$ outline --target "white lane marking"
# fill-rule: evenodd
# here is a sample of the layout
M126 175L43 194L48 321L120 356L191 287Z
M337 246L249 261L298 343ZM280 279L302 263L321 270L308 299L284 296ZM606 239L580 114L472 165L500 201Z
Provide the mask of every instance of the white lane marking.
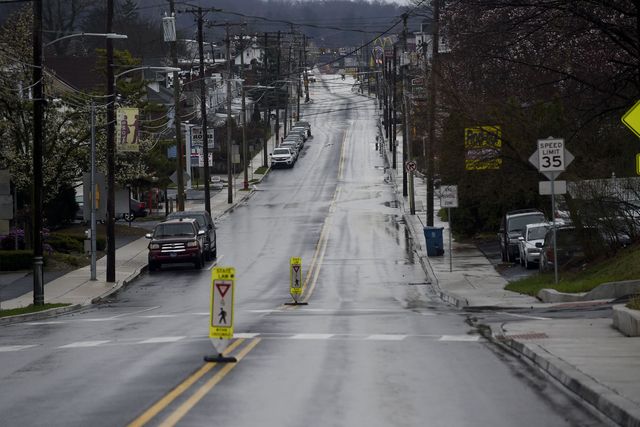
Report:
M297 334L290 337L290 339L312 340L319 340L328 339L334 336L334 334L320 334L307 333L303 334Z
M160 314L158 315L153 315L137 316L140 318L146 318L150 319L159 318L174 318L179 316L175 314L163 314L165 315Z
M111 317L114 319L121 317L134 315L137 314L145 312L154 310L160 308L160 306L156 306L152 307L146 308L143 309L125 313L113 316Z
M169 336L167 337L158 337L152 338L139 342L141 344L162 343L165 343L176 342L185 338L187 337L183 336Z
M218 266L220 262L224 257L224 255L219 255L221 256L218 256L211 266L206 269L209 271L211 271L214 267Z
M376 335L371 335L365 338L365 340L372 340L391 341L400 341L406 338L408 336L406 335L401 335L383 334L380 334Z
M109 340L103 340L99 341L82 341L76 342L58 347L59 349L70 348L79 348L94 347L110 342Z
M551 320L551 318L533 316L527 315L523 315L514 313L502 312L496 312L496 314L501 314L514 317L529 319L538 320Z
M0 352L11 352L20 351L29 348L35 347L38 345L16 345L12 346L0 346Z
M259 333L234 333L233 337L238 339L240 338L251 339L256 337L260 335Z
M247 310L247 312L252 313L259 313L257 314L266 313L279 312L283 310L273 309L265 309L263 310Z
M475 342L479 340L481 336L465 335L444 335L440 337L438 341L448 341L469 342Z
M207 312L198 312L196 313L191 313L192 315L201 316L208 316L211 314Z
M50 325L61 324L66 323L62 321L44 321L42 322L27 322L24 324L34 326L46 325Z
M96 318L80 319L76 319L76 321L89 322L95 322L110 321L114 319L111 317L107 317L109 318Z

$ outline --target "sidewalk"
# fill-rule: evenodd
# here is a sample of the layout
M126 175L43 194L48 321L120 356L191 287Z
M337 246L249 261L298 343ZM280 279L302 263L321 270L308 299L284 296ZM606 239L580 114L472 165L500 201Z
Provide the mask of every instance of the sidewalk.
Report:
M544 371L616 423L623 426L640 426L640 337L628 338L612 327L612 319L549 319L537 318L540 320L522 320L486 325L488 330L483 332L486 338L517 355L521 360ZM434 215L434 226L443 228L444 256L429 257L426 252L426 243L422 228L426 223L426 183L420 178L414 178L416 214L410 216L409 197L402 197L402 138L400 134L397 149L398 169L388 169L397 192L403 214L413 239L413 246L425 271L443 300L459 307L508 308L554 306L541 303L538 299L504 290L507 281L500 276L487 258L473 245L454 241L449 247L449 225ZM389 143L385 140L385 150L390 161ZM435 199L434 204L436 214L439 209L439 200ZM452 253L452 271L449 258L449 249Z
M71 304L71 306L61 309L54 309L55 313L73 310L100 300L112 294L139 276L147 268L148 240L142 237L116 250L116 281L112 283L106 281L106 256L99 259L96 264L97 276L97 281L90 281L90 266L85 267L75 270L47 283L44 289L46 303L58 303ZM244 185L244 176L241 169L234 177L233 204L228 203L228 193L226 187L211 197L211 214L214 219L222 215L236 205L249 197L253 190L247 191L241 191ZM1 303L1 309L7 309L25 307L33 303L33 290L16 298ZM254 178L260 180L265 176L254 172L262 166L263 155L261 150L255 155L250 163L249 179ZM42 312L9 318L0 319L0 324L50 316L52 311ZM187 200L185 210L204 209L204 200L191 201ZM275 137L271 137L267 143L268 152L272 152ZM6 280L11 279L10 275L3 275Z

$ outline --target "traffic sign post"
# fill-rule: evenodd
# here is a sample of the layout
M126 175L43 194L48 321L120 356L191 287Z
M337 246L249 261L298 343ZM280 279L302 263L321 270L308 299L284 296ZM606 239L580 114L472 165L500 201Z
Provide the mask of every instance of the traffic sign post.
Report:
M636 136L640 137L640 101L637 101L623 116L621 119L622 123L630 129Z
M227 346L229 340L233 338L234 304L235 269L232 267L215 267L212 272L212 278L210 308L209 337L218 354L204 357L204 361L221 363L232 362L237 362L236 358L224 356L222 352Z
M293 302L285 303L287 305L307 305L307 302L300 302L299 299L303 292L302 265L302 259L299 257L290 257L290 294L294 301Z
M447 207L447 217L449 224L449 250L450 268L450 272L452 272L452 231L451 208L458 208L458 189L457 185L451 185L447 186L441 186L440 192L441 200L441 207Z
M550 137L546 139L540 139L537 144L538 148L529 158L529 162L535 166L539 172L547 176L550 182L549 187L541 182L539 189L540 194L551 194L553 242L554 259L557 259L556 231L555 212L555 194L566 194L566 182L562 181L557 182L564 184L563 188L556 189L556 179L575 158L564 146L564 139ZM558 284L558 269L557 262L554 262L554 273L555 283Z

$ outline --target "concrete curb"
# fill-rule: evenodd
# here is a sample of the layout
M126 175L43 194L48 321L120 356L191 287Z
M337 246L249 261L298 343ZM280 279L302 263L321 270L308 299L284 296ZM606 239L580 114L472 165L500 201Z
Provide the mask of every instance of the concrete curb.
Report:
M635 403L628 400L613 390L601 384L594 379L558 357L550 353L540 346L532 343L525 343L512 339L504 339L500 336L496 336L488 325L481 325L479 330L482 335L491 342L509 351L519 357L524 357L526 362L531 364L549 375L608 418L621 426L630 427L640 427L640 408Z
M53 308L37 312L11 316L8 316L0 318L0 326L11 325L9 324L41 320L76 311L78 311L86 306L82 304L74 304L69 306Z
M622 304L613 306L613 326L628 337L636 337L640 336L640 311L627 308L624 304Z

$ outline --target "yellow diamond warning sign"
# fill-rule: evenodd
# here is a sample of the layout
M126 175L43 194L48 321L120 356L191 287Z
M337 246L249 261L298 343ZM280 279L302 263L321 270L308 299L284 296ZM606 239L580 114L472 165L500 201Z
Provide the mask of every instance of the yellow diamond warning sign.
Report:
M640 100L624 114L621 120L623 124L625 124L636 136L640 137Z

